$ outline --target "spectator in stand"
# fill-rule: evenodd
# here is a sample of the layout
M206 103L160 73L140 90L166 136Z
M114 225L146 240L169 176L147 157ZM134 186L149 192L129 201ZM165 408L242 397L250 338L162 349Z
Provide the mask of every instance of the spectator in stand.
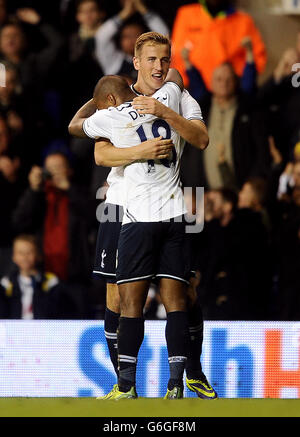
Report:
M101 9L97 0L79 0L76 5L76 10L75 17L78 28L76 32L72 33L69 38L68 45L68 64L66 74L65 82L68 86L67 104L69 108L70 114L74 112L73 108L80 106L86 100L86 96L92 94L95 84L103 74L102 70L97 61L95 55L95 36L102 24L105 14L103 10ZM76 93L74 93L74 86L76 86Z
M256 82L257 75L256 66L254 60L253 48L251 39L248 35L241 40L241 45L246 51L246 61L240 81L240 87L242 92L250 95L255 93L257 85ZM208 95L209 91L207 88L199 70L191 63L190 56L190 51L191 51L188 47L184 47L181 52L181 54L189 81L189 91L194 98L198 101L202 99Z
M72 33L69 38L67 61L63 80L64 86L63 92L64 98L64 114L65 124L71 119L77 108L82 106L88 96L93 94L95 85L103 74L102 70L95 56L95 34L100 28L105 15L104 11L101 9L97 0L79 0L76 4L75 18L78 27L77 31ZM94 142L89 139L78 140L77 138L70 139L70 148L76 159L74 166L77 180L85 185L90 185L93 173L97 172L93 157L94 149Z
M35 156L35 163L40 157L40 145L47 141L54 133L54 124L60 114L59 99L57 94L53 93L48 94L51 87L55 86L54 84L57 77L55 73L63 44L63 41L59 33L51 26L44 22L41 17L34 9L29 8L17 9L15 17L3 25L0 31L0 62L6 62L12 64L17 70L22 89L22 96L26 104L26 117L31 123L25 123L30 127L25 134L29 135L26 140L30 145L29 156ZM34 34L35 40L39 40L39 45L33 49L33 39L28 37L31 32ZM33 159L29 159L32 165Z
M285 163L293 159L293 150L296 143L300 141L300 120L299 116L300 110L299 64L297 73L297 66L300 62L300 31L298 31L295 47L289 48L284 52L270 78L259 88L258 95L258 103L266 108L269 118L268 126L270 135L272 135Z
M16 16L19 21L11 21L4 24L1 29L0 36L0 58L1 62L4 60L12 63L18 69L22 85L26 91L34 92L33 90L41 91L45 85L45 80L48 76L49 71L56 60L59 52L62 47L62 38L51 26L43 22L39 14L34 10L30 8L17 9ZM21 23L29 24L33 26L37 26L42 35L47 42L47 45L37 53L31 52L28 46L25 33Z
M276 319L283 320L300 320L300 278L299 274L300 268L300 188L299 177L297 183L284 198L278 202L278 207L277 212L278 216L276 221L277 225L274 232L273 245L278 276L278 295ZM300 169L297 163L298 172Z
M45 160L44 169L34 165L29 174L29 187L22 196L13 214L13 222L16 232L20 233L27 232L36 233L40 238L44 256L45 269L54 273L69 286L70 296L74 306L74 313L76 317L86 317L86 290L90 284L91 268L89 241L89 229L93 221L93 204L83 189L72 183L71 177L72 173L70 165L67 159L62 153L54 153L48 155Z
M217 154L217 163L218 169L220 173L222 184L223 187L231 189L236 192L238 192L238 188L235 176L232 168L228 161L228 152L226 157L226 151L224 143L218 143L216 144Z
M18 73L16 68L12 64L8 63L4 63L5 71L3 70L0 71L1 78L3 78L5 82L5 86L0 86L0 112L6 116L8 123L13 135L17 135L23 132L24 126L23 120L25 113L25 102L21 98L21 85L18 78Z
M225 62L230 62L233 66L235 73L241 77L246 61L246 49L240 44L244 37L250 37L253 45L254 58L257 72L261 73L264 69L266 62L266 52L264 44L251 16L246 13L236 9L234 6L234 1L226 0L200 0L199 3L195 3L183 6L179 8L174 22L172 37L172 46L173 50L172 59L172 66L178 69L183 77L186 86L188 86L188 78L181 55L181 52L184 47L190 48L191 52L190 55L192 64L200 71L203 79L207 88L211 90L211 81L213 73L217 67Z
M54 319L59 318L60 307L59 309L60 288L59 279L53 274L42 270L41 263L41 257L36 239L31 235L20 235L14 239L13 246L13 253L12 258L16 268L13 272L3 277L0 282L0 319Z
M24 178L22 177L21 166L21 160L13 144L12 144L8 127L6 120L2 117L0 117L0 196L2 208L2 212L0 215L0 277L4 275L9 270L11 254L11 247L14 234L11 221L12 219L12 213L24 188Z
M14 161L14 167L18 174L17 180L20 180L21 184L26 184L27 171L26 164L24 145L21 140L21 136L15 137L12 133L12 131L9 125L9 119L0 113L0 158L4 157Z
M28 172L32 164L37 158L36 132L32 132L33 128L37 126L39 122L34 109L34 104L26 99L23 93L17 69L10 63L4 61L5 73L2 69L0 72L0 77L5 74L5 87L0 87L0 112L6 119L9 131L10 138L15 144L19 144L18 151L22 161L22 172L24 173Z
M225 186L224 175L220 166L220 154L223 155L232 176L230 186L235 186L239 189L248 178L254 176L264 176L268 173L270 157L268 146L268 137L263 114L255 105L253 99L247 94L240 92L238 79L230 63L224 63L214 71L212 83L212 92L199 102L202 110L204 119L207 124L210 141L210 146L202 153L187 146L183 156L182 178L185 186L204 186L214 190ZM192 161L195 173L193 173L190 169Z
M204 230L197 235L198 245L200 280L200 299L204 302L204 319L233 320L262 320L266 317L269 281L267 233L259 213L245 208L237 209L238 200L237 196L232 190L224 189L207 192L205 202L205 221Z
M282 199L288 194L289 194L294 186L300 186L300 141L295 145L293 154L295 159L291 162L288 162L282 174L280 175L277 195L278 199Z
M244 183L239 193L238 198L238 208L247 208L253 211L257 212L261 214L262 221L265 227L269 231L271 231L271 225L270 218L266 206L267 184L266 179L255 177L257 178L251 178Z
M7 4L6 0L0 0L0 27L6 22L8 17L7 8Z
M136 39L144 32L149 31L155 31L164 34L168 34L169 30L163 20L155 13L147 8L142 0L123 0L121 3L123 7L119 14L109 19L101 26L96 35L96 57L105 75L114 74L123 75L127 77L133 82L136 78L137 73L133 66L132 59L134 55L134 47Z
M0 117L0 156L4 154L10 149L11 149L10 141L9 128L7 122L7 121L3 115L1 116Z
M70 119L76 108L82 106L83 102L86 101L86 96L92 94L95 84L103 74L94 54L95 46L95 34L101 25L105 14L100 7L98 1L94 0L79 0L76 4L76 8L74 12L77 28L69 37L68 42L68 50L63 77L64 89L62 90L63 96L63 106L64 112L63 116L65 123ZM85 185L89 184L94 166L93 163L93 142L89 140L79 141L76 139L72 139L69 145L72 152L75 158L74 169L77 181ZM76 88L76 93L73 92Z
M105 16L105 12L101 9L97 0L78 0L76 7L76 21L78 25L78 30L70 36L69 43L69 58L71 62L76 61L85 55L86 51L92 54L95 48L95 35L99 28L100 28Z

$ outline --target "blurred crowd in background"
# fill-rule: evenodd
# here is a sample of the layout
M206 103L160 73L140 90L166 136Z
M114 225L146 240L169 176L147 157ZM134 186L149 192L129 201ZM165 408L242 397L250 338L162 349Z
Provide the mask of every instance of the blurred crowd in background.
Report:
M0 0L0 61L6 72L6 87L0 86L0 318L101 319L105 306L105 283L91 277L98 226L95 209L103 199L96 199L97 189L104 186L109 169L94 165L93 140L70 138L67 128L69 121L82 104L91 98L95 84L104 74L122 74L132 84L137 76L132 64L135 40L141 33L151 30L170 35L172 43L172 65L181 72L188 90L200 104L210 137L210 145L203 153L187 144L183 155L181 176L184 187L193 187L192 195L186 202L198 221L204 220L204 230L193 237L197 262L196 277L205 320L300 320L300 88L293 65L300 63L300 31L295 36L294 46L286 48L270 77L258 86L259 78L267 63L267 51L259 31L250 15L237 9L231 0L213 0L160 2L141 0L58 0L49 2ZM161 319L165 317L158 291L153 284L145 308L145 318ZM204 211L197 195L196 187L205 187Z

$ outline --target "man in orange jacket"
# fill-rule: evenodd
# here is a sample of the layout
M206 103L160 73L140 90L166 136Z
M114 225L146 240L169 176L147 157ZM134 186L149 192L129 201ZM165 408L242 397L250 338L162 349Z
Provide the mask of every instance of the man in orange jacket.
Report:
M200 2L183 6L178 9L173 28L172 39L172 66L179 70L184 79L185 86L188 86L188 80L181 55L182 48L186 47L191 49L190 56L191 63L200 71L207 87L211 89L211 79L214 69L221 64L225 62L231 62L236 73L240 76L245 65L246 55L246 49L240 44L245 36L250 37L252 42L255 63L258 73L263 72L266 62L266 53L265 46L252 18L249 14L235 9L230 0L198 0Z

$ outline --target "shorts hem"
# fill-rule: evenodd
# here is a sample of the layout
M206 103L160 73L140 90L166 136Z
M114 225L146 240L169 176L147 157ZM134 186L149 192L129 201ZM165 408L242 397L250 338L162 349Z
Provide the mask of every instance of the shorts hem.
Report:
M106 273L98 271L93 270L92 274L97 280L97 278L105 281L108 283L116 284L116 274L108 273Z
M150 279L156 276L153 274L149 274L151 275L148 275L140 277L130 278L118 280L115 282L119 285L124 283L135 282L140 281L146 279Z
M158 274L154 276L157 278L163 278L176 280L182 282L183 282L189 285L189 281L186 279L182 278L167 274Z
M95 270L93 270L93 273L99 275L107 276L111 276L115 277L117 275L114 273L108 273Z

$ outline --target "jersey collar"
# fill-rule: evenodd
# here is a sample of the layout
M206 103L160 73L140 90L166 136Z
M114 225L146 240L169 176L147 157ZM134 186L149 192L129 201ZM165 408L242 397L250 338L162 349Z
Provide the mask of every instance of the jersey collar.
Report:
M140 96L140 95L144 95L144 94L139 92L139 90L138 92L132 83L130 86L130 87L133 92L137 95Z

